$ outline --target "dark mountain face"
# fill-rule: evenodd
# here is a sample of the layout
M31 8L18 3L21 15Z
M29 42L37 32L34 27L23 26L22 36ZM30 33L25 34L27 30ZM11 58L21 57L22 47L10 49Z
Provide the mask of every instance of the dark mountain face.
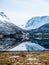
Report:
M39 28L30 30L31 31L35 33L49 33L49 23L48 23L46 24L45 24L40 27Z
M39 28L38 29L39 32L48 33L49 33L49 23L48 23L44 25Z
M23 36L23 30L15 25L11 23L9 23L5 21L4 22L0 21L0 49L5 50L3 49L8 49L14 47L16 45L21 44L22 41L21 41L23 38L22 34Z
M29 40L33 43L34 43L38 44L47 49L49 49L49 23L48 23L46 24L45 24L40 27L36 29L33 29L29 31Z

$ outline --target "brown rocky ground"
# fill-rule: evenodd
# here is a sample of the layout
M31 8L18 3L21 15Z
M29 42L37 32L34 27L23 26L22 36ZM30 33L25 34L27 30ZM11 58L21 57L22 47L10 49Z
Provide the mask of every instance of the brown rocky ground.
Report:
M27 52L23 51L25 52L0 52L0 65L49 65L49 51L45 51L35 52Z

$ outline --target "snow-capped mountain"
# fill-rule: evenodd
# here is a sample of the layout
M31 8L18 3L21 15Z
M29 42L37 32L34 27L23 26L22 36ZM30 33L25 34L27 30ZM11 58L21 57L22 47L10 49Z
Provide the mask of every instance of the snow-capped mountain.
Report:
M27 37L28 34L30 34L31 31L33 33L33 32L37 32L37 31L39 32L41 30L42 31L42 30L44 31L49 29L49 24L45 24L48 23L48 21L49 19L48 19L49 17L48 16L44 16L44 17L36 17L32 19L32 21L30 20L30 22L27 23L26 25L26 28L25 29L23 29L13 24L13 23L10 23L11 20L10 20L10 18L9 18L4 14L4 12L0 12L0 51L9 51L10 48L10 51L38 51L38 50L46 50L46 48L44 46L40 45L40 43L43 43L44 44L45 42L36 40L35 42L34 41L32 42L33 39L32 39L28 42L28 41L26 41ZM46 41L46 43L49 43L49 41L48 42ZM27 29L26 31L25 29ZM29 31L27 31L29 29ZM46 21L44 22L44 21ZM34 22L32 23L32 22ZM37 25L38 24L38 26ZM35 27L33 28L33 27ZM41 29L39 30L39 29ZM19 35L21 35L19 36ZM28 39L30 39L28 38ZM34 19L34 20L33 19ZM29 29L30 28L30 29ZM44 30L43 29L44 29ZM25 39L25 40L24 39ZM23 40L24 40L24 41Z
M9 21L10 19L6 16L7 15L3 13L5 12L0 12L0 20L3 21Z
M0 12L0 50L6 50L10 48L12 48L18 45L19 44L21 44L23 37L23 29L19 27L12 23L10 23L10 21L8 17L3 13L5 12Z
M28 21L26 24L26 26L25 26L27 30L39 28L41 26L47 23L49 23L49 16L37 16L39 17L34 17L29 20Z

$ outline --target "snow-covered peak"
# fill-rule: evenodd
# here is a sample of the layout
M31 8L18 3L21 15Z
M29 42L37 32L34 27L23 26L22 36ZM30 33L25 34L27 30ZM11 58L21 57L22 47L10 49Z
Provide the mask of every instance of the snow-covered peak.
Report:
M0 12L0 21L9 21L9 19L6 15L6 14L3 13L5 12Z
M39 17L34 17L29 20L28 21L26 24L26 29L34 29L38 28L43 25L47 23L49 23L49 16L37 16Z

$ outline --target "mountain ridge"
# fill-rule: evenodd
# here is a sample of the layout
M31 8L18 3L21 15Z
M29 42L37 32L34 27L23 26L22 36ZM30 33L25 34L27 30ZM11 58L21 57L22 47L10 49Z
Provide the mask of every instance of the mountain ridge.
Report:
M25 27L29 30L31 29L35 29L38 28L43 25L47 23L49 23L49 16L37 16L39 17L34 17L28 20Z

